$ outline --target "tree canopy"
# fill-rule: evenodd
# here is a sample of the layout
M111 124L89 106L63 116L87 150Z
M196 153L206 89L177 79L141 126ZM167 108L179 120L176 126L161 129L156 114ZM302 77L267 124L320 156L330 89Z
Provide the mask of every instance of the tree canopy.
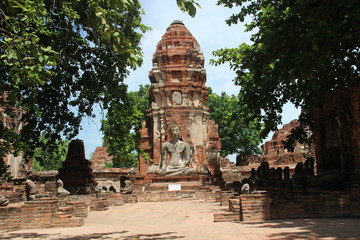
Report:
M34 149L39 146L56 149L56 141L65 138L71 139L78 134L82 117L91 117L94 104L100 103L103 109L111 109L114 104L127 102L126 86L122 83L128 74L130 69L134 69L142 64L140 41L143 33L150 29L141 23L142 8L138 0L61 0L55 1L8 0L0 2L0 92L5 94L0 99L0 106L4 108L5 116L10 118L14 122L24 122L21 129L7 125L0 120L0 157L4 157L6 153L23 151L27 157L34 153ZM177 0L178 5L182 11L186 11L192 16L196 15L197 0ZM48 140L47 145L42 145L40 138L41 133Z
M359 78L360 60L360 2L356 0L335 0L331 1L315 0L278 1L268 0L259 1L239 0L219 0L218 4L230 8L239 7L240 11L225 21L230 25L243 22L246 17L251 17L251 22L246 24L247 30L253 32L250 45L244 43L235 48L220 49L213 52L217 59L212 61L214 65L229 63L232 70L236 72L235 84L241 86L239 97L242 103L247 103L252 117L260 119L265 125L263 135L276 128L281 122L282 107L285 103L290 102L303 109L300 118L302 124L312 126L314 111L322 102L324 94L350 85Z
M106 115L106 119L102 121L102 130L104 134L104 144L107 148L108 153L113 157L113 167L135 167L137 163L137 154L140 150L138 147L139 132L146 117L146 110L148 106L148 91L149 85L140 85L139 91L129 92L123 101L110 107Z
M220 96L212 92L211 88L209 88L209 94L207 106L210 108L210 119L214 120L218 125L219 134L222 144L221 156L225 156L229 154L236 154L244 156L244 155L257 154L261 153L261 149L259 147L261 140L260 134L261 132L261 126L256 119L252 121L248 122L242 116L243 107L239 104L238 99L235 95L228 96L224 91Z
M25 123L16 138L11 138L15 129L7 128L1 125L1 139L10 144L13 150L23 150L32 152L39 143L40 132L45 132L50 146L63 136L70 138L76 135L80 128L80 121L85 116L92 116L92 106L100 102L105 109L126 97L126 90L121 83L128 74L129 68L135 68L141 64L142 57L139 45L142 34L148 29L141 22L141 7L138 1L123 0L119 1L94 1L90 0L78 1L73 0L53 1L10 0L1 2L0 15L2 40L0 44L0 73L1 77L0 90L7 93L7 97L0 100L0 105L8 107L5 112L8 116L12 116L14 108L23 110L21 121ZM10 149L1 148L1 155Z
M62 140L58 140L57 142L56 140L57 148L49 149L44 149L40 147L35 148L34 153L32 157L32 167L33 171L37 171L56 170L60 169L62 166L61 162L65 161L67 154L68 146L70 142L71 141ZM44 145L48 145L48 139L45 138L44 135L40 135L40 140L39 142Z

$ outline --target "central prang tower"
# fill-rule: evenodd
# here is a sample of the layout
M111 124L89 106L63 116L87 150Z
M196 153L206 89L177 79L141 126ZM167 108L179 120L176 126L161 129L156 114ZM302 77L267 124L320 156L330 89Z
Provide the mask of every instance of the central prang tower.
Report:
M172 124L176 124L180 129L180 134L179 139L190 146L190 162L187 167L187 170L182 170L178 173L174 170L167 174L179 176L189 173L202 175L207 174L215 182L221 178L221 173L219 169L219 156L221 145L218 133L218 128L214 121L209 120L209 110L206 106L208 98L208 90L205 85L206 79L206 73L204 67L204 57L196 40L180 20L175 20L167 29L161 40L157 45L152 61L153 67L149 74L151 85L149 92L149 97L148 120L144 123L141 131L140 146L142 152L139 156L139 173L148 177L153 178L160 175L165 177L167 172L161 171L161 160L163 154L163 162L168 160L164 160L164 145L170 150L169 145L164 144L171 140L169 131Z

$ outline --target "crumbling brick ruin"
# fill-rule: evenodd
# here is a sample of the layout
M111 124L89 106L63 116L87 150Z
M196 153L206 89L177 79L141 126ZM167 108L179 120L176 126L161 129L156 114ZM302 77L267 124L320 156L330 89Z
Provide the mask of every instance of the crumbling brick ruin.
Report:
M350 87L325 96L324 104L318 109L316 121L316 139L315 143L316 149L317 168L319 173L324 174L328 173L333 174L338 174L342 177L346 178L351 181L360 183L360 84L355 82Z
M295 144L293 153L284 148L284 141L286 141L288 135L292 132L290 131L299 125L297 120L293 120L289 123L285 124L273 134L271 140L267 141L261 146L263 151L263 155L257 155L237 156L236 162L236 166L226 158L221 158L221 168L224 180L228 183L235 181L240 181L245 178L250 176L252 168L256 168L260 166L263 161L267 161L269 165L275 168L282 168L289 167L291 173L294 172L296 164L300 162L304 162L309 157L315 157L315 152L314 147L307 144L301 144L297 141Z
M315 144L316 160L309 156L306 161L297 163L292 174L289 167L276 167L276 161L268 162L264 159L259 167L251 169L251 176L231 188L217 193L217 201L222 205L228 206L227 211L222 213L216 213L213 221L254 221L274 219L307 218L329 218L360 217L360 189L359 185L360 151L360 134L360 83L354 83L350 87L325 95L325 102L318 110L315 120ZM248 183L252 189L250 194L242 194L241 187ZM313 168L316 163L316 170Z
M26 162L24 158L22 152L17 155L11 154L7 154L3 159L6 166L9 166L9 171L13 178L25 178L29 175L31 166L31 161ZM5 113L5 106L0 106L0 120L2 121L4 128L13 128L16 132L20 132L23 127L23 123L20 120L24 112L20 109L13 107L11 109L12 113L17 119L11 118ZM3 99L6 104L7 93L3 92L0 96L1 99Z

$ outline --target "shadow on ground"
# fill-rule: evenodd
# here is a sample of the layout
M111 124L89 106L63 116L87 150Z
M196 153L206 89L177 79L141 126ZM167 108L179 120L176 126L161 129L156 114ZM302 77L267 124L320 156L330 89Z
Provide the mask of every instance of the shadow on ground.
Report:
M306 240L323 239L325 238L335 240L351 240L360 239L360 219L291 219L287 220L277 220L265 222L249 223L240 223L247 225L257 228L260 230L263 228L279 228L278 232L270 234L266 237L273 239L281 240L286 239L299 239Z
M12 233L0 235L0 240L15 239L51 239L64 240L85 240L102 239L137 240L158 240L173 239L177 239L184 238L184 236L177 236L175 232L169 232L149 234L143 234L125 235L129 231L120 231L122 232L101 233L83 234L76 236L67 237L60 234L48 234L26 233Z

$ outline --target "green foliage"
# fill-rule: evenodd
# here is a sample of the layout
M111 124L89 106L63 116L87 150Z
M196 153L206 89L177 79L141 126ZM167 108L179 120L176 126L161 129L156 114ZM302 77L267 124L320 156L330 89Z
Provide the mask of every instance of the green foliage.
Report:
M102 123L102 130L104 134L104 144L107 148L108 153L113 156L113 167L135 167L137 163L137 158L139 133L142 126L142 122L146 119L146 111L148 104L148 91L149 85L139 85L139 91L133 92L129 92L123 100L109 109L106 115L106 119Z
M244 106L239 104L237 97L233 95L229 96L223 91L220 96L213 92L209 88L209 96L207 105L210 109L210 118L218 124L219 128L219 134L222 144L222 150L221 154L224 156L230 154L246 155L251 154L260 154L261 150L259 147L261 140L260 134L261 130L261 126L256 119L251 121L246 121L246 119L242 117L244 109Z
M49 140L47 144L56 147L58 142L63 136L70 139L77 135L80 128L81 119L85 116L91 116L94 104L100 103L104 109L112 108L113 104L126 101L127 95L122 82L128 74L128 69L140 66L142 62L140 43L141 36L148 28L141 23L142 8L137 0L63 0L56 1L30 0L8 0L0 2L0 32L1 36L0 47L0 93L7 92L7 98L0 98L0 106L4 106L6 114L13 120L20 120L24 123L21 129L13 127L6 127L1 121L0 128L0 157L13 150L15 154L22 150L26 156L31 156L37 146L41 145L39 138L41 132L52 133L45 137Z
M40 0L8 0L0 2L0 93L6 93L6 97L0 97L0 106L5 107L5 113L10 119L11 126L5 126L4 122L0 121L0 158L11 152L15 155L22 151L28 159L34 154L35 148L42 145L40 138L41 132L47 132L47 148L56 149L60 140L64 137L70 139L79 133L81 119L86 116L92 117L93 106L98 103L102 105L103 109L109 109L110 115L115 109L114 104L128 102L126 88L122 83L128 74L130 68L134 69L142 64L142 55L140 47L140 40L143 33L150 29L141 23L141 16L143 11L138 0L54 0L47 1ZM193 16L196 12L197 0L176 0L179 7ZM125 111L125 119L132 118L133 114L129 111ZM0 166L0 171L5 171L7 166Z
M199 0L176 0L177 2L178 7L184 12L186 12L192 17L194 17L196 14L196 7L200 7L199 3L196 2Z
M11 175L8 171L9 167L10 167L9 165L5 165L4 161L1 158L0 161L0 180L8 180L8 181L12 179ZM1 186L1 182L0 184Z
M108 162L106 163L105 164L105 168L113 168L113 162Z
M319 0L277 1L269 0L259 1L237 0L219 0L218 3L230 8L235 7L240 7L240 12L231 16L227 21L229 25L244 21L246 16L250 16L253 21L246 25L248 31L253 31L252 39L253 45L241 44L238 48L222 49L213 52L219 58L211 62L216 65L227 62L237 75L233 82L241 87L239 98L242 104L247 103L251 116L264 122L265 126L263 137L270 131L276 129L281 122L282 107L285 103L290 102L303 109L300 120L303 126L313 126L314 110L322 103L324 94L348 86L354 81L358 81L360 65L360 43L359 39L360 29L360 2L356 0L343 0L323 1ZM305 131L296 131L300 137L304 137Z
M37 171L56 170L60 169L62 167L61 163L66 159L68 147L70 141L60 140L56 141L56 145L48 145L49 139L45 137L47 135L41 134L39 142L41 147L35 148L32 160L32 164L33 170Z

